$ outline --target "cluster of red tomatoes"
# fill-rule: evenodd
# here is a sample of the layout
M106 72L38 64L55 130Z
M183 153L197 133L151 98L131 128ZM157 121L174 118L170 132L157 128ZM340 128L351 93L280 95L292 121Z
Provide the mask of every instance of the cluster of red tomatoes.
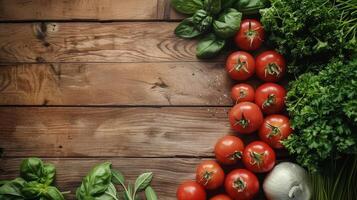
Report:
M239 137L228 135L218 140L214 150L217 162L212 160L206 160L199 164L196 171L196 181L188 181L181 184L177 191L177 200L204 200L207 198L205 189L210 190L214 190L224 185L226 194L219 194L209 199L212 200L252 200L259 190L259 183L258 179L254 173L265 173L270 171L274 167L276 160L276 156L273 148L280 149L283 147L280 141L288 137L292 132L288 118L280 113L283 111L286 92L284 88L276 83L282 78L286 70L285 60L280 54L274 51L265 51L254 58L248 51L254 51L260 48L264 40L265 35L263 27L259 21L252 19L247 19L242 21L240 29L235 38L236 45L243 51L238 51L231 54L226 61L226 71L232 79L242 82L247 80L254 75L265 83L254 89L253 86L246 83L240 83L234 86L231 93L232 99L236 103L229 113L229 119L231 128L239 134L251 134L257 131L261 141L255 141L245 146L243 142ZM220 165L237 165L241 160L245 168L235 169L226 174Z

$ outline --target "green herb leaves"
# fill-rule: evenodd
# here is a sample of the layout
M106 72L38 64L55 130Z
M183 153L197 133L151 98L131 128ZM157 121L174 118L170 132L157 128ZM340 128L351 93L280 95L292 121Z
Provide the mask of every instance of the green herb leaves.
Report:
M213 23L214 33L215 31L216 35L224 39L227 39L234 36L235 34L239 29L242 17L242 14L236 10L231 8L229 9L228 9L220 15L220 17L216 20Z
M201 0L172 0L171 3L172 6L179 12L185 14L192 14L196 12L198 10L203 8L203 1Z
M105 162L94 167L87 175L83 180L81 186L77 189L76 196L78 200L117 200L121 197L126 200L137 200L137 194L147 189L145 195L148 200L157 200L156 194L152 188L146 189L148 188L154 175L151 172L142 174L136 179L134 187L131 185L125 186L125 179L121 172L111 169L111 163ZM123 188L123 192L121 193L118 192L114 184L121 186Z
M38 200L42 199L51 200L64 200L62 193L55 187L51 185L55 178L55 169L54 165L45 163L39 158L29 158L22 161L20 169L21 178L17 178L13 180L9 181L2 181L0 184L0 199L9 200L20 200L29 199Z
M229 8L235 4L237 0L202 0L200 3L191 1L177 0L172 0L172 4L177 11L186 14L191 14L192 16L184 20L176 27L175 32L176 36L187 39L194 38L202 35L202 37L196 49L196 54L198 58L210 58L216 56L224 48L226 40L234 36L239 29L242 17L241 13L234 9ZM188 3L189 9L182 9L184 3Z
M206 35L203 39L199 41L196 52L198 58L208 58L212 57L216 55L222 50L224 46L226 41L222 39L218 38L218 37L211 33L211 34Z
M286 140L283 143L290 153L296 156L299 163L307 168L311 171L316 171L321 165L326 160L333 156L337 157L344 154L357 153L357 135L355 131L357 128L356 120L357 106L357 59L345 62L334 60L316 75L309 73L301 75L297 80L291 83L289 91L287 95L287 109L291 118L291 122L295 132Z

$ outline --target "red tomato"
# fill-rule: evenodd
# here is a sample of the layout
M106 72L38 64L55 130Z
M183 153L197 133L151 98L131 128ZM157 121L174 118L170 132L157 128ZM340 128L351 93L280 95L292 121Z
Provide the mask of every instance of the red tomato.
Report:
M206 193L203 187L199 184L194 181L187 181L185 182L184 182L178 187L176 195L177 196L177 200L206 200Z
M200 163L196 170L196 181L207 189L215 189L219 187L223 184L225 175L223 170L217 162L209 160Z
M284 57L280 54L275 51L267 51L260 54L260 55L256 57L256 75L262 80L268 82L276 82L280 80L283 76L285 73L286 69L286 65Z
M238 51L233 53L227 58L226 65L226 70L231 78L235 80L242 81L246 80L252 76L254 74L255 70L255 61L252 55L246 52L240 51Z
M237 46L243 50L249 51L253 50L257 50L262 44L265 38L265 32L263 27L261 23L258 21L254 19L246 19L241 22L240 28L235 37L235 42Z
M289 120L286 116L282 115L270 115L265 118L263 124L260 129L259 131L259 135L262 141L263 141L270 145L271 147L279 149L283 148L283 146L280 141L285 139L292 133L292 129L290 125Z
M211 200L232 200L230 197L224 194L220 194L215 196L211 198L209 199Z
M239 84L234 85L231 91L231 96L233 100L235 103L244 102L254 102L254 96L255 94L254 89L251 85L243 83Z
M232 129L242 134L248 134L258 130L263 122L263 115L261 111L257 105L253 103L249 102L244 102L236 104L230 111L229 114L229 119Z
M251 171L258 173L268 172L269 171L274 167L276 159L276 157L275 153L271 147L265 143L260 141L256 141L251 143L245 148L245 149L243 153L243 162L246 168Z
M249 200L253 199L256 194L258 193L259 189L259 182L257 178L254 174L249 171L245 169L238 169L231 171L227 176L226 180L225 181L225 189L229 196L235 200Z
M256 89L255 96L255 103L262 109L263 113L268 114L275 114L280 112L283 110L285 101L286 91L283 87L277 84L273 83L265 83L260 86Z
M215 146L215 154L216 158L220 163L229 165L232 164L236 164L238 160L240 160L242 156L244 149L244 145L241 139L237 137L227 135L218 140L218 141Z

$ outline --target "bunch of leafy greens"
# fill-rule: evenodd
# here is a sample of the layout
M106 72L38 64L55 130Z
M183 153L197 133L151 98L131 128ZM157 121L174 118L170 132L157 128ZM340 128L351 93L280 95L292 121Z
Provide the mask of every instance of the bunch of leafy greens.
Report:
M0 199L5 200L64 200L63 194L59 191L56 187L52 186L55 178L55 168L53 164L43 163L42 159L36 158L30 158L23 160L20 169L20 177L13 180L5 181L0 181Z
M239 29L243 11L244 14L252 14L257 13L259 9L267 6L267 0L189 0L172 0L171 3L176 10L184 14L193 15L187 18L180 23L175 30L175 34L179 37L187 39L203 36L197 46L196 53L197 57L202 58L208 58L216 56L224 47L228 39L234 36Z
M294 128L294 133L286 140L283 143L290 153L296 156L298 162L312 171L319 169L324 161L334 157L346 154L357 154L357 57L352 60L346 61L334 60L321 71L317 74L310 73L306 73L302 75L295 81L291 83L289 92L287 94L287 109L291 118L292 127Z
M357 20L357 0L303 0L299 1L291 0L271 0L271 8L261 9L261 21L268 35L268 43L287 58L289 65L288 67L290 72L298 75L308 71L319 71L325 67L325 63L334 58L339 57L349 58L356 54L357 46L356 40Z
M145 191L145 195L147 200L157 200L157 196L153 189L149 186L153 176L152 172L141 174L135 182L134 186L131 185L125 186L125 179L123 175L118 171L111 169L111 163L105 162L94 167L84 178L81 185L76 192L76 196L78 200L116 200L120 199L131 200L137 200L139 192ZM124 190L120 196L115 186L116 184L120 185Z
M340 158L336 160L332 160L327 163L322 171L318 173L311 174L311 178L313 193L313 199L316 200L355 200L357 196L357 192L356 188L357 182L357 159L356 155L348 157Z

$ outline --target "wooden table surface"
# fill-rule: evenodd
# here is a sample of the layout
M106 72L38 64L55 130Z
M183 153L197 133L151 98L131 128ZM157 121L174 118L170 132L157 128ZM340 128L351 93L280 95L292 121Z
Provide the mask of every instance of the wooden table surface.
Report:
M224 56L209 61L200 61L195 56L195 41L179 39L173 33L179 19L183 17L172 10L167 0L0 0L0 147L5 151L0 161L0 179L15 178L19 172L19 164L22 159L31 156L37 156L55 164L57 168L57 184L60 189L73 191L66 199L74 199L75 188L79 186L82 178L93 165L105 161L112 161L113 167L120 170L131 180L142 172L149 171L154 172L153 186L161 200L174 200L176 189L181 181L194 178L195 167L202 159L213 158L213 146L218 138L231 132L227 118L227 112L232 104L228 93L233 83L224 72Z

